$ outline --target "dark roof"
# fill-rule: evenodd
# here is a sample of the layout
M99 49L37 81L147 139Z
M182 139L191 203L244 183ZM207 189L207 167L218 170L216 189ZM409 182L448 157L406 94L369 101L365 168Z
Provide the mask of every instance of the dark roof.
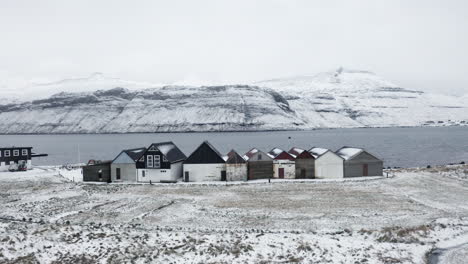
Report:
M274 148L268 153L273 159L280 160L294 160L294 157L290 155L290 154L283 150L278 148Z
M146 150L145 146L140 148L138 148L123 150L123 152L124 152L131 158L135 161L136 161L141 158L141 157L144 153Z
M226 161L226 163L231 164L246 163L245 159L240 156L235 150L232 150L227 154L228 158Z
M185 161L186 164L204 164L221 163L225 163L225 161L222 156L208 141L204 141Z
M252 148L252 149L245 153L245 157L246 155L249 159L250 158L254 155L260 151L256 148Z
M187 159L186 155L171 141L168 142L154 143L149 146L148 149L152 147L153 146L157 148L167 159L169 162L173 163L185 160Z
M31 149L34 147L19 147L13 146L11 147L0 147L1 150L16 149Z
M296 147L291 148L288 152L290 153L288 154L291 154L297 157L300 154L306 150L298 148Z

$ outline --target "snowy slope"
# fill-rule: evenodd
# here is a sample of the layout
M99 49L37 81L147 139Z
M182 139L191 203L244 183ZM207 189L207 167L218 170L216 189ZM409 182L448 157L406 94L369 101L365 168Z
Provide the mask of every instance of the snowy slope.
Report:
M70 79L38 86L51 91L63 91L78 90L83 92L77 93L59 93L47 98L24 102L13 102L0 104L0 133L107 133L177 131L204 131L275 130L349 127L372 127L468 124L468 108L465 97L458 97L425 93L420 91L405 89L383 79L371 72L346 70L341 68L335 71L323 73L312 76L303 76L257 82L252 85L188 86L166 86L160 87L105 77L100 74L95 74L87 78Z

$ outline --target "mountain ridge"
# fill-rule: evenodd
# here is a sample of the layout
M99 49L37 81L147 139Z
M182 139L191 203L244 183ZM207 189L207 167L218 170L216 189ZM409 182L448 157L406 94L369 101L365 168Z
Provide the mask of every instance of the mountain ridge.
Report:
M463 102L463 97L440 95L402 88L370 72L348 70L341 68L336 71L310 76L274 79L243 85L228 85L196 86L170 85L152 88L136 88L131 89L120 87L75 93L60 92L46 98L0 105L0 133L6 134L23 133L120 133L145 132L225 131L292 130L303 130L321 128L360 127L377 127L439 125L467 125L468 109Z

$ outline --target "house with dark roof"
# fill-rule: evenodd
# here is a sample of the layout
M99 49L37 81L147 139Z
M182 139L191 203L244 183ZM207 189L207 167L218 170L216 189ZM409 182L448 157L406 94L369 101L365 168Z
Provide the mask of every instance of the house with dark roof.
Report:
M295 147L294 147L290 149L288 153L295 159L295 174L297 179L311 179L315 178L315 160L314 156L307 151L306 150Z
M309 152L315 159L315 178L323 179L344 178L344 159L338 155L334 152L328 149L314 147L309 150Z
M383 161L372 154L361 148L351 147L345 146L336 151L336 154L344 159L344 177L350 177L373 176L383 176Z
M213 181L227 181L226 167L226 163L221 154L208 141L204 141L185 161L183 165L183 177L185 182Z
M111 162L110 167L111 182L138 182L138 169L144 168L144 160L143 155L147 149L144 147L141 148L137 148L124 150L119 153L115 159Z
M243 157L238 154L235 150L231 150L227 155L226 160L226 171L227 181L247 181L247 163Z
M20 169L25 170L32 168L32 163L31 159L33 155L32 154L32 147L2 147L0 150L0 171L16 170Z
M149 146L140 158L143 163L142 167L137 169L137 182L175 182L182 177L183 163L186 159L185 154L172 142L162 142L160 143L154 143Z
M295 172L295 159L287 152L281 149L277 148L273 148L268 154L273 160L273 178L280 178L293 179L296 177Z
M254 148L244 154L244 158L247 162L248 172L248 180L263 179L268 179L273 178L273 159L266 153L256 148Z

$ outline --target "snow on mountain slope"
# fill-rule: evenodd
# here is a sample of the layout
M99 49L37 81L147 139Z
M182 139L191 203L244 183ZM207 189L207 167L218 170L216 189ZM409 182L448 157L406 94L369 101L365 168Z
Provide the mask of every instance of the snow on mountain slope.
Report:
M427 94L421 91L405 89L385 80L370 72L346 70L340 67L337 71L324 73L313 76L308 76L283 79L276 79L254 83L263 87L269 87L281 93L288 101L291 107L303 121L313 127L354 127L359 126L363 127L398 126L417 126L436 123L441 124L468 121L468 106L462 98L437 94Z
M304 126L302 122L290 108L286 100L273 90L250 86L221 86L203 87L170 86L161 88L138 91L131 91L119 88L91 93L81 93L77 94L61 93L50 98L19 104L0 106L0 132L5 133L94 133L129 132L186 131L207 131L280 129Z
M155 88L147 87L143 84L124 81L117 79L111 81L98 74L88 78L67 80L43 85L54 90L69 90L75 87L80 93L59 93L47 98L24 102L0 103L0 133L107 133L179 131L237 131L301 129L346 127L373 127L439 125L468 125L468 107L463 97L432 94L402 88L381 78L373 73L362 71L351 71L340 68L336 71L316 75L264 81L249 85L191 86L167 86ZM114 86L119 87L126 86L132 89L117 88L109 89ZM99 90L90 92L96 87L103 87Z
M103 73L95 72L86 77L70 78L54 81L45 82L29 81L24 80L20 81L16 80L15 85L4 85L4 88L11 97L20 98L27 100L40 99L48 97L61 92L93 92L99 90L106 90L120 87L135 90L163 86L162 84L158 84L125 80L123 79L105 76Z

